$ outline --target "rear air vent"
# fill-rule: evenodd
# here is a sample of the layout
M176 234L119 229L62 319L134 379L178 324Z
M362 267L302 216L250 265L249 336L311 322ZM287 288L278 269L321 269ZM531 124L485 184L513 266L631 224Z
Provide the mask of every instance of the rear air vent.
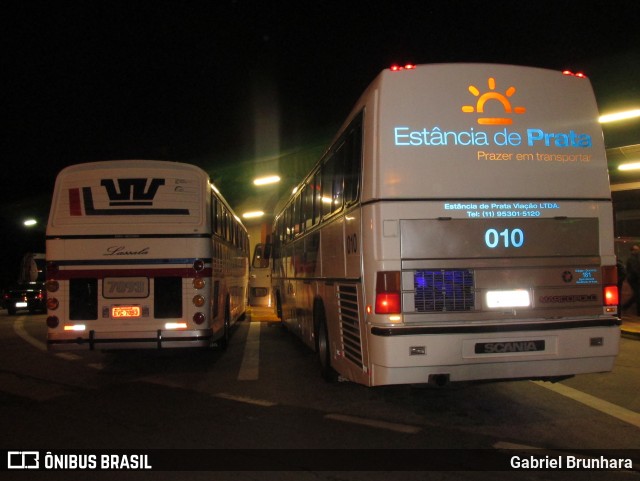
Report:
M473 310L475 305L474 282L474 271L469 269L461 270L422 270L416 271L414 277L415 299L415 308L417 312L460 312Z

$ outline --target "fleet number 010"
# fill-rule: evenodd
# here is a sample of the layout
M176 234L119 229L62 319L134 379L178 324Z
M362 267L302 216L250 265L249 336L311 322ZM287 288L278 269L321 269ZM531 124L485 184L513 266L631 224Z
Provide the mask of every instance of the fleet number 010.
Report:
M524 232L521 228L509 229L505 229L499 232L497 229L491 228L486 231L484 237L486 246L492 249L499 247L510 248L519 248L523 246L525 239Z

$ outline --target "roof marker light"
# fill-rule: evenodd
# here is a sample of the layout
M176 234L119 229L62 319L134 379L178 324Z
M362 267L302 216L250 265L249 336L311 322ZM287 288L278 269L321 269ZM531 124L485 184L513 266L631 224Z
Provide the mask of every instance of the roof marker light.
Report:
M398 64L393 64L390 68L391 72L392 71L412 70L416 68L416 65L414 64L407 64L403 66L397 65Z
M565 70L561 73L564 75L568 76L572 76L580 78L587 78L587 77L584 73L580 72L574 73L572 71L568 70Z

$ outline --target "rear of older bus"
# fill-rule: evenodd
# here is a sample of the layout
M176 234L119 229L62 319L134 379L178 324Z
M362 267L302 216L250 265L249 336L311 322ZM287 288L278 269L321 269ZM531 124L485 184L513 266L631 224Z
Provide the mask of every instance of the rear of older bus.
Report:
M207 214L210 187L207 174L195 166L172 162L134 160L89 163L67 167L57 176L47 231L48 347L53 350L84 349L145 348L207 346L213 338L213 325L209 308L211 296L211 251L210 218Z

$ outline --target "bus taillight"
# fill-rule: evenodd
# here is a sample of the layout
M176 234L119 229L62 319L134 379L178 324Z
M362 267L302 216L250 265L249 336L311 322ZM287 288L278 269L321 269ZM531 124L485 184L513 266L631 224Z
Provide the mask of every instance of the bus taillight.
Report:
M59 320L58 317L54 316L49 316L46 321L47 326L52 329L56 328L59 324Z
M609 285L604 287L604 306L617 306L619 303L619 294L617 286L613 286Z
M605 307L610 306L617 306L619 303L619 296L620 294L617 285L617 266L603 266L602 269L603 296L603 302Z
M375 314L401 314L401 296L400 271L385 271L377 273L376 286L376 291Z
M193 269L197 272L199 272L203 270L205 266L204 260L198 259L194 261L193 265Z
M59 265L54 262L48 262L46 266L46 272L48 277L50 277L55 278L59 272Z

